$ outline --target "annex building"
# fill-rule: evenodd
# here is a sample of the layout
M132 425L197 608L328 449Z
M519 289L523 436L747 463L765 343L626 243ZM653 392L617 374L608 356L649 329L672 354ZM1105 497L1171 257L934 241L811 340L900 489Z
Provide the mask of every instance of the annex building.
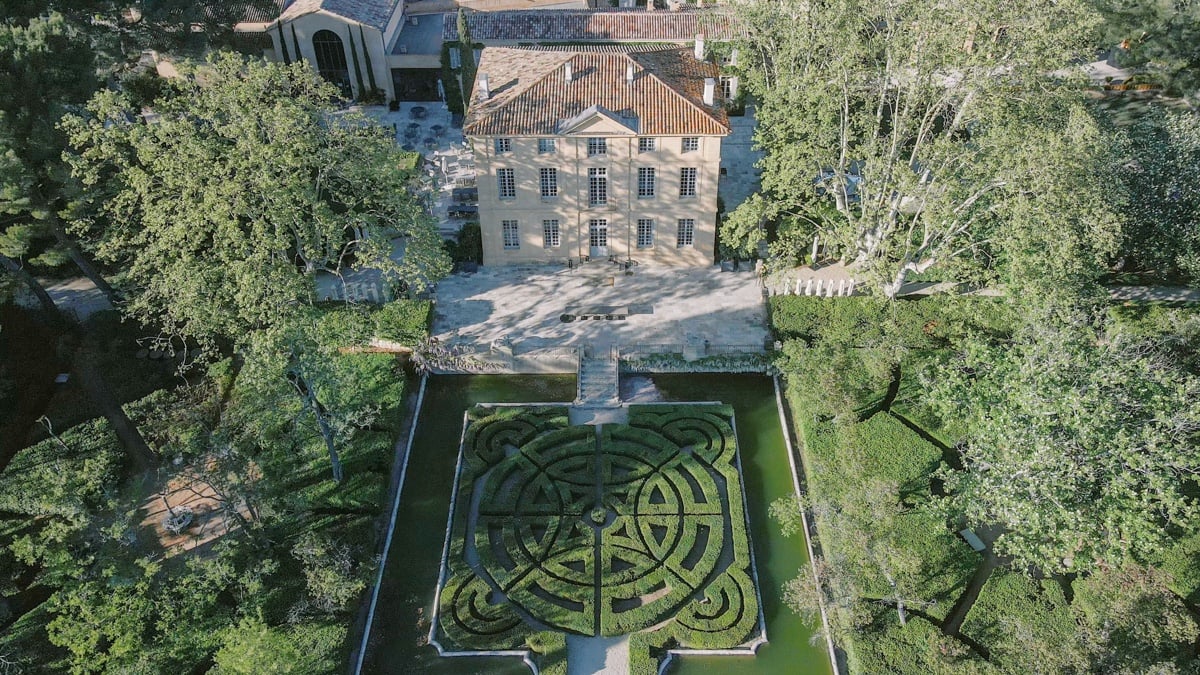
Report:
M582 261L605 258L672 265L704 266L714 264L718 182L722 139L731 132L718 86L718 66L704 60L702 39L692 48L669 46L654 48L617 46L527 47L490 47L483 50L462 130L474 152L478 174L479 212L485 265Z

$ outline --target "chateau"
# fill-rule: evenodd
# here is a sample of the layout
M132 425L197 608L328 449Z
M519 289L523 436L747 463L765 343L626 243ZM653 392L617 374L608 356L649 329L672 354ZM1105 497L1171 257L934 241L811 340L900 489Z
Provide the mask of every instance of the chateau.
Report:
M693 49L670 47L645 52L621 47L573 47L566 51L549 48L484 48L463 127L474 153L479 175L479 205L484 265L578 261L608 257L674 265L711 265L714 261L718 181L722 139L731 130L719 95L717 66L697 58Z

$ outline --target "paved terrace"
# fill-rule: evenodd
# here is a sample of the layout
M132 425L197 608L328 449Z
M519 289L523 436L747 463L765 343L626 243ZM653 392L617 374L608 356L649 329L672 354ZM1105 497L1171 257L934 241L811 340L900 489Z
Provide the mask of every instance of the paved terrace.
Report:
M439 340L485 346L498 339L509 339L517 351L563 346L681 344L689 338L709 341L713 345L755 345L760 349L768 335L766 311L757 277L751 272L721 272L719 268L635 268L633 275L625 275L615 264L596 261L575 269L553 266L531 267L527 266L483 268L475 274L453 276L439 283L433 333ZM564 323L560 317L566 313L627 314L626 320L579 320Z

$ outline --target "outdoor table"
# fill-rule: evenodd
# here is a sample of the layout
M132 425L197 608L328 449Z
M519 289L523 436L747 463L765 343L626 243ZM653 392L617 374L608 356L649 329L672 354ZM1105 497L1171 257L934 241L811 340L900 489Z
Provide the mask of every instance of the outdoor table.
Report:
M401 146L403 150L411 152L416 150L416 146L410 142L406 142Z
M405 130L405 136L409 138L415 138L419 133L420 129L420 125L414 122L409 124L408 124Z
M433 150L436 146L436 140L432 137L425 137L423 140L424 147L429 150Z
M410 111L410 117L413 119L424 119L427 115L427 111L425 107L421 106L414 106Z
M431 130L436 137L440 137L444 136L445 132L445 127L439 124L435 124L431 126Z

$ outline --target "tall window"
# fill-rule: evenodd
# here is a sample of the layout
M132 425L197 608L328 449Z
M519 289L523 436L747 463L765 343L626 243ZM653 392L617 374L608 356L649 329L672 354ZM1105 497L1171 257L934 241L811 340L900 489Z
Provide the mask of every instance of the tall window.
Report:
M558 195L557 172L557 168L540 168L540 190L542 198L554 197Z
M556 143L554 138L543 138L538 140L538 150L539 154L551 154L556 152Z
M500 199L514 199L516 195L514 169L510 168L503 168L497 170L498 191Z
M588 172L589 178L588 202L590 206L597 206L606 205L608 200L607 168L589 168Z
M545 249L557 248L561 246L561 241L559 223L558 219L548 219L543 221L543 244Z
M694 243L695 223L694 219L679 219L677 230L677 248L693 247Z
M652 248L654 237L654 221L651 219L638 219L637 224L637 239L636 246L640 249Z
M681 169L680 180L680 197L694 197L697 193L697 168L691 167L686 167Z
M656 180L655 168L644 168L638 168L638 198L650 198L655 196Z
M587 142L587 154L589 157L605 155L607 154L607 144L605 138L589 138Z
M494 150L496 154L510 153L512 150L512 140L509 138L496 138L494 141Z
M684 137L682 140L682 152L686 153L689 152L694 152L699 150L699 137Z
M338 86L346 96L350 93L350 80L345 52L342 39L334 32L327 30L320 30L313 35L312 42L317 64L318 73L326 80Z
M737 93L737 82L736 77L730 76L723 76L719 79L721 91L721 96L725 101L732 102Z
M514 220L502 220L503 247L506 249L519 249L520 243L518 225L518 221Z
M640 137L638 140L638 152L653 152L656 148L656 139L652 137Z

